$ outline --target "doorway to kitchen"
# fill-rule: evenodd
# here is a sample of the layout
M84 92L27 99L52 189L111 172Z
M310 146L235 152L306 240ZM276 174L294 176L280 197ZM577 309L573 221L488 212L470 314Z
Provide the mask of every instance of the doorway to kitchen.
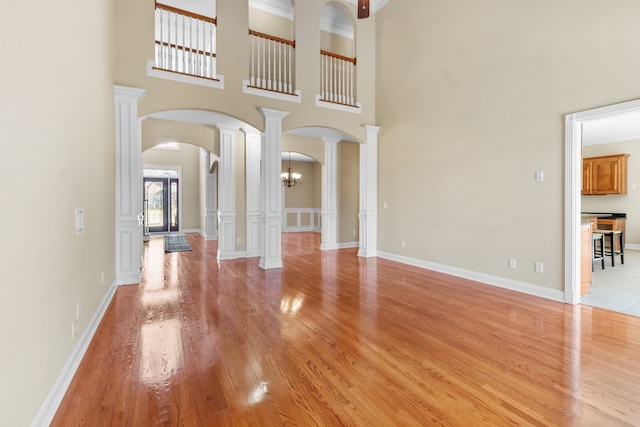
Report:
M626 119L640 113L640 99L627 102L570 114L565 117L565 204L565 303L577 304L582 302L580 285L581 281L580 264L580 233L582 204L581 199L582 175L582 144L585 131L605 121ZM619 125L614 128L620 129Z
M147 236L152 233L165 233L178 232L180 229L180 172L178 168L165 169L159 168L149 168L145 167L143 170L143 196L144 218L144 235Z

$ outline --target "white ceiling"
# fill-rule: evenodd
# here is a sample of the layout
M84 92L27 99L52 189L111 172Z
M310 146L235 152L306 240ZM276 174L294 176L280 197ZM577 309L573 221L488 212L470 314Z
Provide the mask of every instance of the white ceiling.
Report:
M636 112L605 119L588 121L583 124L582 135L582 142L584 146L624 141L636 140L640 139L640 112Z

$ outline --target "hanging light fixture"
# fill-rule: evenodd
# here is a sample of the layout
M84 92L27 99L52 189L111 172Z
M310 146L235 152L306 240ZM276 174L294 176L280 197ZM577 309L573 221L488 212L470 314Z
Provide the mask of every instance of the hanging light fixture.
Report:
M291 152L288 152L289 156L289 162L287 172L282 172L281 177L282 185L289 188L294 186L300 183L301 178L301 174L292 172L291 165L290 166L291 158Z

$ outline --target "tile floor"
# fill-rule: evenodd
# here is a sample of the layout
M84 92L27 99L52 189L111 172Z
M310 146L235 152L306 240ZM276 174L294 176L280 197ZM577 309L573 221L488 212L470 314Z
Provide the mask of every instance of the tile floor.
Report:
M592 284L590 291L587 295L582 296L581 303L591 306L603 308L636 316L640 316L640 251L634 250L625 250L625 265L620 264L620 257L616 257L616 266L611 268L611 258L607 257L604 271L601 267L600 261L596 263Z

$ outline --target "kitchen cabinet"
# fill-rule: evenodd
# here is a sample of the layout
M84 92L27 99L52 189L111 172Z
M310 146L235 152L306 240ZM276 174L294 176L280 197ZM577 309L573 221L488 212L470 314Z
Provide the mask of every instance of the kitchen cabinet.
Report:
M620 154L616 155L586 158L583 159L582 176L582 195L627 194L627 162L628 154Z

